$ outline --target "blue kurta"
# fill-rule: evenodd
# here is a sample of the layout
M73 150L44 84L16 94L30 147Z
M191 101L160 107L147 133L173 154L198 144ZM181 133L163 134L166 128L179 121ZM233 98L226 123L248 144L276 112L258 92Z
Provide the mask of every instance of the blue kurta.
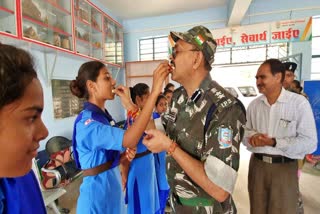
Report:
M167 179L166 172L166 152L164 151L165 152L156 153L154 154L155 166L157 180L159 196L161 211L161 213L164 213L166 205L167 200L169 195L170 189ZM153 112L153 119L156 119L160 117L160 114L156 112Z
M149 154L139 158L134 159L131 163L130 166L127 184L128 214L138 214L142 213L149 214L157 213L160 208L158 195L158 191L153 154L149 152ZM147 149L142 143L142 138L141 138L137 147L137 154L146 151Z
M130 166L127 183L127 192L128 214L150 214L159 213L160 209L158 194L158 189L155 170L154 159L153 155L154 154L150 153L142 157L133 159ZM137 154L141 153L146 151L147 149L142 142L143 136L139 141L137 148ZM130 124L134 121L129 121Z
M80 187L80 194L77 205L77 214L99 213L103 213L107 214L112 213L117 214L121 214L126 212L124 201L124 196L122 190L120 173L119 168L120 152L124 150L122 143L124 134L124 130L116 127L112 127L115 123L107 111L103 112L99 107L91 103L87 102L84 105L84 109L78 116L75 122L73 137L73 145L75 153L75 159L79 168L83 169L87 169L95 167L113 159L113 165L110 169L94 176L87 176L83 178L83 181Z
M0 178L0 214L4 213L7 214L19 214L23 213L28 214L35 214L33 213L42 214L46 214L46 209L43 200L41 192L39 186L39 184L32 170L24 176L12 178Z

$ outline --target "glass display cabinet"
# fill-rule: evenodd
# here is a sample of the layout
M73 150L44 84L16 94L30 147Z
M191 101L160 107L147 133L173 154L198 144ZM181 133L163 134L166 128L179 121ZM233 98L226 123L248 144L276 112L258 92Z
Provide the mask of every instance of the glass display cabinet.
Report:
M17 31L16 12L16 1L10 0L0 0L0 32L6 34L17 36Z
M21 6L22 14L22 37L27 40L33 40L50 45L61 48L73 51L72 34L72 25L71 4L71 0L22 0Z
M91 59L96 59L116 67L123 67L123 29L121 25L106 14L92 2L88 0L0 0L0 42L16 45L27 45L40 51L51 52L61 51L60 53L72 54L74 56L79 56Z
M123 64L123 31L121 26L120 26L108 17L104 17L104 35L105 33L104 42L104 60L111 63L120 65L121 67Z
M103 51L102 44L103 39L102 24L102 14L94 7L85 0L75 0L74 4L75 18L75 34L76 42L75 40L76 48L76 52L91 57L102 60L103 59L102 54L102 49Z

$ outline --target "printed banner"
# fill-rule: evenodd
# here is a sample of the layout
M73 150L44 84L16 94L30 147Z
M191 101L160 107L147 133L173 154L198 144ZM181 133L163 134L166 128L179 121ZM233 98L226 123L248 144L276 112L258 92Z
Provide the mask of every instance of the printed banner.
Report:
M312 16L307 18L300 19L294 20L289 20L258 24L243 26L213 30L211 31L218 44L218 47L223 48L228 48L237 46L260 45L273 43L286 42L295 42L310 41L312 37Z

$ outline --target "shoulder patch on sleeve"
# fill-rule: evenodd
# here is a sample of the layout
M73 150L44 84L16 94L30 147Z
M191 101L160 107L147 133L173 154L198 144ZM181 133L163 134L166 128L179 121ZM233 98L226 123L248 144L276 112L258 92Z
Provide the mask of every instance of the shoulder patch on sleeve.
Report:
M218 141L220 145L220 149L226 149L231 147L232 145L232 138L233 134L231 129L227 127L221 126L220 125L218 132Z
M95 120L92 119L92 118L87 119L84 123L86 127L88 125Z

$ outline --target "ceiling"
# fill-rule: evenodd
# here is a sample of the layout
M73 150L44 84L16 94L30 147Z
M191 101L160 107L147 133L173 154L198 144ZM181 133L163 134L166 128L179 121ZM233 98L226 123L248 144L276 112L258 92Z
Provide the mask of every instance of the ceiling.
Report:
M224 6L228 4L229 0L133 0L135 1L129 0L98 0L115 15L124 20L141 18L146 17L166 15L187 12L204 9Z

